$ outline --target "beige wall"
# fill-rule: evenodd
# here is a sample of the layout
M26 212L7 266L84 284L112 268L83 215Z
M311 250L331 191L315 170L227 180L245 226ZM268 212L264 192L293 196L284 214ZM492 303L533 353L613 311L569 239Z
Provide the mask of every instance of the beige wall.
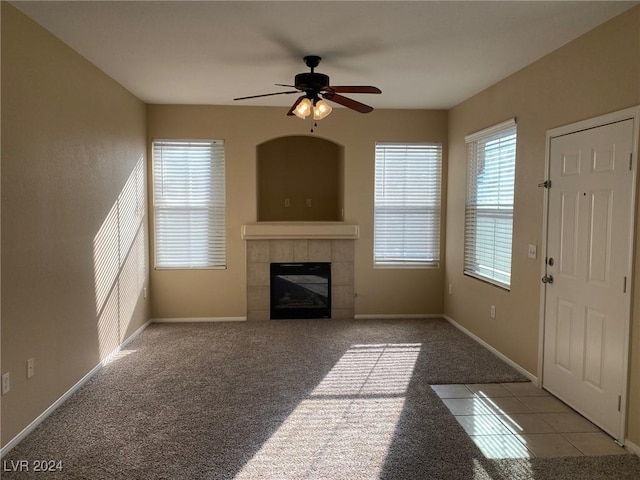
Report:
M11 373L11 391L2 398L2 442L3 446L100 362L102 358L148 319L148 305L140 291L146 280L146 221L144 207L145 106L106 75L7 3L2 1L2 179L1 193L2 249L2 344L1 371ZM35 357L35 377L26 379L26 360Z
M152 314L154 318L181 317L241 317L246 315L246 285L245 245L240 236L241 225L256 222L256 147L265 141L285 135L307 135L312 122L286 116L286 108L233 106L172 106L152 105L147 108L149 138L211 138L225 140L227 188L227 270L159 271L151 269ZM366 115L343 109L335 109L330 117L320 122L315 134L344 146L344 200L345 222L360 224L362 236L356 241L355 266L356 314L425 314L442 312L443 269L373 269L373 223L374 148L376 141L438 142L447 143L447 113L443 111L422 111L378 110Z
M536 186L544 177L546 131L552 128L640 104L640 7L636 7L590 32L450 110L446 272L445 284L452 284L453 294L444 296L445 313L533 374L537 375L541 262L527 258L527 243L538 244L538 251L542 252L543 191ZM518 130L513 242L512 289L508 292L463 275L463 249L466 160L465 135L511 118L517 116ZM640 288L637 281L634 309L629 429L629 438L640 443L640 335ZM497 319L490 319L489 313L491 304L496 305ZM640 235L636 242L640 247Z

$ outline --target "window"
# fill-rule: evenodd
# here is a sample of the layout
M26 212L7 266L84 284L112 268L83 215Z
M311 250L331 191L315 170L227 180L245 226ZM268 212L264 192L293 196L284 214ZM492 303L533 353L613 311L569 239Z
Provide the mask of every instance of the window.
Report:
M224 268L226 264L225 229L225 171L224 146L222 141L190 141L156 140L153 144L153 176L154 198L155 248L155 267L162 269L191 269Z
M377 143L375 153L374 248L374 262L375 266L435 267L439 265L442 148L440 144L411 144Z
M476 277L505 288L509 289L511 280L512 238L514 191L516 150L516 125L514 119L466 137L468 152L467 190L466 195L464 273Z

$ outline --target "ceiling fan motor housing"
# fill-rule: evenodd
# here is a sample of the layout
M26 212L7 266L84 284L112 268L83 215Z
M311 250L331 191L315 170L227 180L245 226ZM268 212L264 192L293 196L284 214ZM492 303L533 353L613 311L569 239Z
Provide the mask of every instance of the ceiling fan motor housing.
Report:
M312 72L314 73L300 73L295 76L295 87L301 90L308 92L318 92L324 88L329 87L329 78L326 74Z

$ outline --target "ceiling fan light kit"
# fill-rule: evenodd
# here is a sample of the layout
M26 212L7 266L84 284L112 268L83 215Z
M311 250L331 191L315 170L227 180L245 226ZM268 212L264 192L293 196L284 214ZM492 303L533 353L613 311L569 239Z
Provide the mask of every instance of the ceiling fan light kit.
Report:
M291 112L299 118L304 119L313 113L313 120L321 120L330 114L333 108L330 106L323 100L314 99L313 104L311 99L304 97Z
M233 100L243 100L261 97L297 93L304 93L294 103L286 115L304 119L313 113L313 120L320 120L331 114L332 108L325 100L337 103L360 113L370 113L374 108L339 94L340 93L356 93L381 94L381 89L371 86L330 86L329 76L314 71L319 64L321 57L313 55L303 57L305 63L312 71L298 74L294 77L294 85L275 84L279 86L290 87L297 89L286 91L237 98Z

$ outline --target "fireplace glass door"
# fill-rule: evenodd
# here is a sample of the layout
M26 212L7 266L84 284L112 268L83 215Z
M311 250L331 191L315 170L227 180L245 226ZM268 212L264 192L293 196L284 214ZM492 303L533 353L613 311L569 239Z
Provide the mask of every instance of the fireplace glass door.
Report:
M331 281L330 274L331 270L330 263L271 263L270 268L271 319L298 319L331 318Z

